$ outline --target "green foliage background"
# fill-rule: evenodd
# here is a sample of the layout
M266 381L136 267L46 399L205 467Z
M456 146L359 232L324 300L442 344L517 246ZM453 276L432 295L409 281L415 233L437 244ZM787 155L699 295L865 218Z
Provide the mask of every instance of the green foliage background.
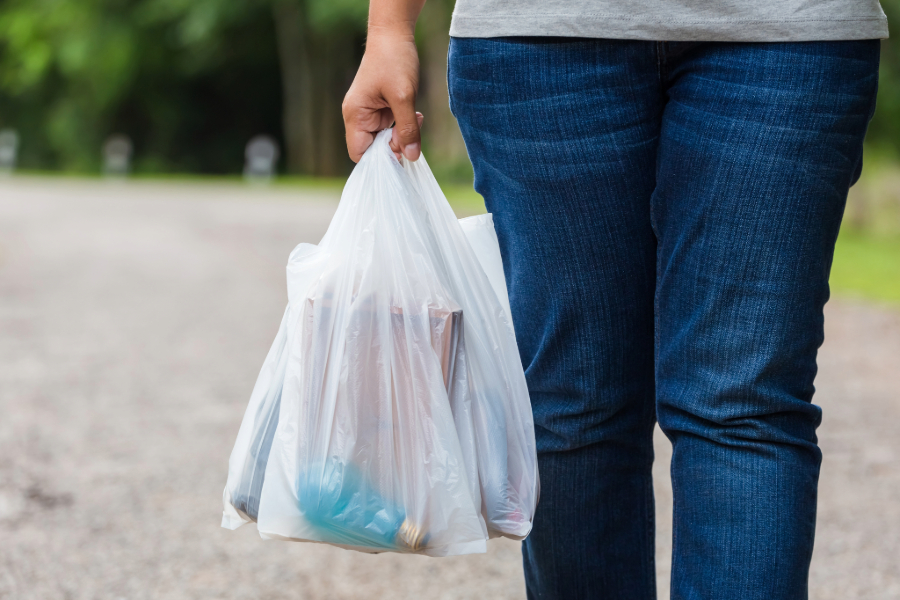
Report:
M881 0L882 7L887 16L893 39L883 40L882 45L879 85L876 112L870 125L867 139L870 147L896 161L900 159L900 41L897 37L900 33L900 0Z
M363 50L367 0L0 0L0 128L14 127L21 135L20 168L90 173L99 171L101 142L111 133L125 133L134 140L136 172L240 173L244 146L251 136L265 132L290 147L289 130L294 127L294 138L315 138L316 147L325 147L336 157L320 165L312 157L282 162L285 171L340 175L351 167L343 155L338 107ZM900 41L888 40L882 44L882 64L878 108L869 133L869 146L881 156L900 157ZM298 75L300 84L315 88L316 97L306 100L320 108L313 115L295 115L294 125L284 120L286 66L280 61L292 51L279 50L284 14L303 22L294 28L307 46L310 76ZM446 29L453 0L429 0L418 29L424 46L431 44L431 58L423 60L423 79L435 88L443 86L444 38L435 33ZM892 24L900 23L900 0L881 0ZM466 162L457 145L443 153L460 163ZM453 122L432 128L443 140ZM431 94L433 103L440 105L440 90Z
M0 0L0 127L15 128L21 136L20 168L97 173L99 169L102 140L116 131L129 135L135 142L135 171L142 172L236 173L242 169L244 144L252 136L263 132L283 140L282 106L283 102L273 0ZM326 35L339 26L357 34L360 55L367 8L366 0L298 0L310 27Z

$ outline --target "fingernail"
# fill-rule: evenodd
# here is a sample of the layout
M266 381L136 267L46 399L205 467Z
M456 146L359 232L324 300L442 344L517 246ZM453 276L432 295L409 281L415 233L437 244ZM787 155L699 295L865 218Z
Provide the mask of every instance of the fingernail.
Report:
M420 143L415 143L404 146L404 154L408 160L413 161L417 160L419 156L420 152Z

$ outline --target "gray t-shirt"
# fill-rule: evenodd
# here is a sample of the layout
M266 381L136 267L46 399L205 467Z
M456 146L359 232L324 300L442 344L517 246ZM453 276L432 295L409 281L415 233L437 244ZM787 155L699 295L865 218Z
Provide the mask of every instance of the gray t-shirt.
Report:
M878 0L457 0L449 34L457 37L556 36L664 41L797 41L875 39L888 37L887 20Z

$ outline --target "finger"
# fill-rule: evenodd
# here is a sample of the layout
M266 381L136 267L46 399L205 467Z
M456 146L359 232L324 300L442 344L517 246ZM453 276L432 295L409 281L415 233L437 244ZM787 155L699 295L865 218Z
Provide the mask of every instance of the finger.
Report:
M411 89L403 90L387 98L395 118L395 124L392 138L396 135L397 143L403 154L407 159L414 161L418 159L421 149L420 131L416 112L414 108L415 92Z
M342 110L344 120L348 153L354 162L358 162L368 147L373 143L376 133L385 127L382 123L387 119L393 118L389 109L369 108L357 98L348 94L343 103Z
M380 110L380 119L379 124L377 130L380 131L391 127L395 119L393 114L390 108L385 108Z
M395 128L392 132L392 136L389 142L390 147L399 161L402 153L399 136ZM420 131L423 123L424 117L421 112L416 112L416 119Z
M380 119L377 127L377 131L381 131L392 126L394 122L394 117L390 108L384 108L380 110ZM399 161L401 157L400 148L393 143L393 137L389 144L397 159Z
M353 162L359 162L365 152L375 139L375 135L366 131L353 131L348 128L346 133L348 152L350 157Z

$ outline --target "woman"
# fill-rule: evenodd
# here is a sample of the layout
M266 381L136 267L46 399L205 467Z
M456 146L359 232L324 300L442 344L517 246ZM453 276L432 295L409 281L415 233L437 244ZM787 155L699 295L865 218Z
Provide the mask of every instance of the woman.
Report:
M655 599L652 429L656 420L673 444L674 525L672 598L805 599L815 528L817 478L822 457L815 438L821 410L811 402L832 255L848 190L861 171L863 138L875 105L880 39L887 36L887 22L876 0L762 0L742 3L720 0L458 0L451 28L449 95L474 167L476 188L493 214L501 246L515 326L534 411L543 492L532 533L523 546L528 598ZM420 153L419 121L414 109L419 69L412 31L424 0L372 0L367 51L343 106L349 153L357 161L378 131L396 121L393 149L414 161Z

